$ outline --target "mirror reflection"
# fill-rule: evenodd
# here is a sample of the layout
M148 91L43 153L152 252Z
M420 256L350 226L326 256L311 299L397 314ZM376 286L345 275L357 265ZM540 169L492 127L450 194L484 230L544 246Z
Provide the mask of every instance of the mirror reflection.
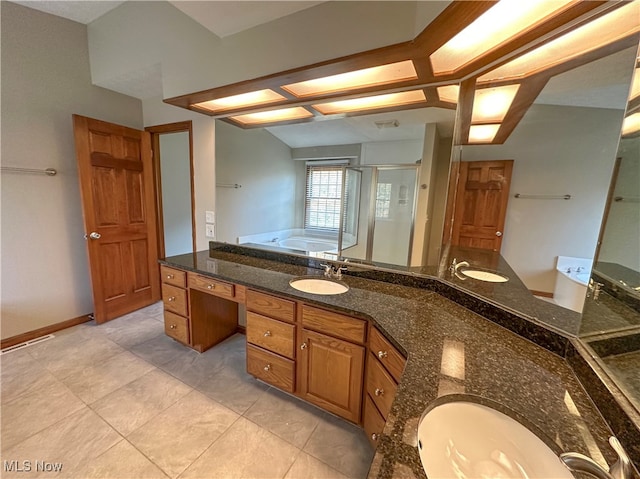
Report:
M640 410L640 385L638 373L640 366L640 131L636 128L623 128L623 135L620 141L605 214L602 225L600 243L593 268L582 321L581 336L592 352L596 360L634 405ZM639 107L637 86L640 80L637 67L625 119L635 115Z
M551 78L503 145L452 145L456 111L434 108L327 120L311 123L243 130L218 119L216 126L217 241L330 259L340 258L417 273L436 274L463 287L532 318L555 317L552 307L563 306L568 322L551 326L572 335L586 334L590 346L596 351L599 332L620 331L620 310L633 311L606 289L595 295L595 285L611 274L617 290L639 286L626 276L616 277L606 265L615 264L638 273L638 227L631 218L638 219L638 170L638 137L619 139L637 48L628 48ZM489 175L496 161L500 166L499 179L507 181L503 224L489 232L489 238L472 240L460 221L465 215L445 215L445 202L452 203L454 213L466 195L452 193L461 185L460 176ZM515 274L507 283L461 280L447 273L451 258L440 253L453 247L475 252L466 259L482 258L481 263L511 268ZM629 321L622 326L626 343L634 343L639 351L640 329ZM599 256L595 255L603 215L607 218ZM602 314L604 299L612 299L606 310L616 312L615 319ZM590 326L589 315L595 307L600 326ZM640 359L626 356L632 372L637 370ZM512 286L517 283L525 293L513 294ZM609 189L614 170L618 172L613 190ZM539 306L531 307L532 293L536 295ZM442 247L442 230L448 243Z
M418 267L428 263L437 264L441 244L443 201L445 195L455 113L455 109L429 108L328 120L311 123L246 130L218 121L216 127L218 241L305 255L399 268Z
M451 245L485 249L499 252L529 291L540 298L576 312L582 312L602 218L606 203L635 56L635 48L629 48L551 78L506 141L499 145L464 145L459 148L460 171L455 196Z

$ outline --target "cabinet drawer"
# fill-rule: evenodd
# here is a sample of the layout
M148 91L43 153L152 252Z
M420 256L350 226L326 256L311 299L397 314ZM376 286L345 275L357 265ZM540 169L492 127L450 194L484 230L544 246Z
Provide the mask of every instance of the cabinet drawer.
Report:
M302 306L302 323L304 327L340 338L355 342L363 343L365 339L365 334L367 322L362 320L356 319L342 314L324 310L306 305Z
M223 282L215 279L190 273L188 276L189 287L195 289L229 299L234 299L234 284Z
M173 268L161 264L161 278L162 282L183 288L187 287L186 286L186 272Z
M289 322L295 322L295 302L255 291L251 290L247 290L246 295L246 302L247 310L253 311L267 316Z
M164 303L164 308L167 310L183 316L188 316L187 295L186 290L167 284L162 284L162 295Z
M365 397L363 423L363 427L368 438L373 447L376 448L381 434L382 434L385 424L385 420L379 412L371 399L367 394Z
M395 380L395 381L399 383L406 361L405 359L397 349L388 342L376 328L372 327L370 333L370 350L379 360Z
M189 344L189 336L188 319L184 317L175 314L169 311L164 311L164 325L165 333L169 336L185 344Z
M294 373L295 369L293 361L281 357L274 354L251 345L247 343L247 372L256 377L283 390L290 392L294 391L295 378Z
M396 393L397 385L393 379L378 360L370 354L368 360L367 384L366 388L368 393L371 397L381 414L386 419L391 408L392 403Z
M247 322L246 333L247 341L251 343L291 359L294 359L295 326L278 320L271 319L266 317L249 311L247 314Z

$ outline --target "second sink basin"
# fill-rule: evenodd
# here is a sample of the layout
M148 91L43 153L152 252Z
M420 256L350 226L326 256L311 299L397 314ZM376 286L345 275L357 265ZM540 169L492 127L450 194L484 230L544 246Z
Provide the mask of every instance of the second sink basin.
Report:
M345 293L349 290L349 286L344 283L337 281L321 277L301 277L292 279L289 283L294 289L304 292L321 295L332 295Z
M466 400L455 400L437 405L426 412L420 421L418 428L418 448L423 468L429 478L506 478L573 479L573 475L556 454L544 441L526 427L516 420L494 408Z
M507 282L509 279L505 276L499 274L481 270L467 269L461 269L460 273L471 278L483 281L490 282L497 282L495 283Z

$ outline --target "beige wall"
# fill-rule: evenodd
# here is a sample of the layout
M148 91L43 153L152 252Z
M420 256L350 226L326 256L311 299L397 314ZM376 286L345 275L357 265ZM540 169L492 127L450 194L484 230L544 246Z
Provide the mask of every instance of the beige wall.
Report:
M77 174L71 116L75 113L138 128L142 127L141 101L91 85L86 26L7 2L1 2L1 23L2 63L1 67L2 107L1 115L2 165L32 168L56 168L59 175L52 177L29 174L3 173L1 179L1 221L2 227L1 256L1 335L3 339L83 315L92 312L92 301Z

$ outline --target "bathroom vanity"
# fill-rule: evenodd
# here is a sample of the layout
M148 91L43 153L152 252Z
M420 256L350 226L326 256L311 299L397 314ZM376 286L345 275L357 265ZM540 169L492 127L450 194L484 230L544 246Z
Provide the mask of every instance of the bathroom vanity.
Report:
M610 465L617 457L606 441L612 432L587 395L567 362L554 350L568 347L569 339L560 336L554 341L542 340L544 347L533 343L538 329L522 330L522 337L486 318L497 319L496 308L487 302L480 310L473 295L453 301L452 287L434 278L421 284L403 285L391 275L383 281L360 277L355 270L342 278L350 290L338 295L314 295L293 289L288 282L298 276L323 275L308 258L244 252L242 248L212 243L210 250L161 260L166 285L180 276L178 291L166 287L166 334L202 352L236 331L239 323L246 315L247 371L259 379L363 427L376 449L369 478L425 477L417 448L417 427L424 409L436 399L448 395L469 395L499 404L505 413L525 418L555 452L578 451ZM178 296L179 292L186 305L176 313L174 307ZM638 451L627 451L636 462ZM504 321L512 314L505 310Z

